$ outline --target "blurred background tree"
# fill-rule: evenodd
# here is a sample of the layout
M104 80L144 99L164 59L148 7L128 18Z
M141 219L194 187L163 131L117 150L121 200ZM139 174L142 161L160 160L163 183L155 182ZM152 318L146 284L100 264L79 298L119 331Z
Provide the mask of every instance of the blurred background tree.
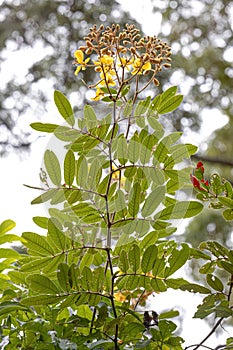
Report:
M86 89L79 79L74 79L72 64L72 57L74 52L82 43L82 37L86 35L90 27L94 24L98 25L102 23L106 25L117 22L123 25L129 21L133 21L129 13L124 12L119 4L115 1L111 1L111 6L107 0L94 0L80 1L70 0L66 1L60 0L53 1L41 0L8 0L0 2L0 63L1 67L0 100L0 154L9 151L13 148L21 150L30 147L30 136L21 125L24 115L36 113L36 117L45 114L46 104L48 100L48 87L52 92L55 87L68 95L75 90L77 104L81 106ZM14 75L5 63L10 60L18 72L19 76ZM87 83L91 78L89 69L82 76ZM27 55L34 58L28 62ZM33 57L33 52L37 52L38 57ZM21 65L23 70L20 76Z
M228 117L229 121L225 127L215 133L208 142L208 147L203 147L206 160L215 166L222 167L225 175L232 180L232 170L233 162L232 158L233 150L232 136L233 130L233 92L232 88L233 68L233 1L225 0L169 0L159 1L151 0L153 4L155 13L160 13L162 17L161 32L159 36L167 39L171 44L173 51L173 64L174 72L170 77L170 83L185 82L187 90L185 96L185 102L180 110L180 113L175 115L173 119L176 129L185 131L191 129L197 132L200 127L202 111L206 110L210 113L218 111L221 119L221 114Z

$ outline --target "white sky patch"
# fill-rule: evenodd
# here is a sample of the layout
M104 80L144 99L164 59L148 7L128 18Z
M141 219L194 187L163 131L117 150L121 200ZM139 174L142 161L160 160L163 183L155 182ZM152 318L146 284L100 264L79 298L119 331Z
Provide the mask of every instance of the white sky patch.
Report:
M123 10L128 11L131 15L133 17L140 23L142 24L142 28L145 34L148 35L153 36L159 34L162 18L162 17L161 13L157 12L153 12L153 6L151 1L140 0L134 1L136 0L117 0L121 5L123 9Z
M204 139L208 138L212 135L214 131L225 126L228 123L229 119L227 116L220 112L217 108L213 109L211 109L205 108L202 113L202 122L200 132L202 138Z

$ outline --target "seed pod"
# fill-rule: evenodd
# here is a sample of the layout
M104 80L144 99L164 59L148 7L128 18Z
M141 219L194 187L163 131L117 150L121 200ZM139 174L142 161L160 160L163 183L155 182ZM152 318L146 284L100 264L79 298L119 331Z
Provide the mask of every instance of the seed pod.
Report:
M84 52L88 55L90 55L92 52L93 51L92 48L89 48Z
M155 86L159 86L160 84L160 83L155 77L153 81L153 82Z
M172 65L168 63L164 63L163 66L165 68L170 68L171 66Z
M138 56L138 55L135 48L133 47L131 47L130 50L133 54Z

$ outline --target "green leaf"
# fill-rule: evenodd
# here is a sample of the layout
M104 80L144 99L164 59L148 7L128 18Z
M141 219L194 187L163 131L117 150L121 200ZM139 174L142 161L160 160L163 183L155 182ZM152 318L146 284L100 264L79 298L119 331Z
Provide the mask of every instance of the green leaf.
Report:
M181 286L185 284L186 286L189 282L185 280L182 278L168 278L170 279L166 279L166 283L169 288L175 289L175 290L180 288Z
M134 244L133 244L128 253L128 259L130 266L131 269L136 273L140 266L140 249L138 245Z
M10 277L11 281L12 281L16 284L21 285L25 285L25 278L27 277L27 273L16 271L9 271L8 273L8 277Z
M59 126L55 129L54 134L56 137L56 138L60 140L69 142L72 141L75 143L76 142L78 142L79 138L81 138L82 137L80 131L75 129L70 128L70 127L65 126L61 125L63 126Z
M171 145L178 141L182 135L182 133L180 132L175 132L166 136L161 140L157 146L155 151L153 154L156 159L161 163L161 162L165 162L169 156L170 152L170 149Z
M30 306L37 305L44 305L55 304L60 302L67 296L63 295L64 296L56 295L52 295L42 294L38 296L36 296L28 297L21 300L21 304Z
M202 211L203 207L203 206L200 202L194 201L188 202L190 201L181 201L171 205L159 212L155 215L155 219L164 220L174 219L189 218L197 215Z
M54 255L54 251L53 251L52 247L49 246L45 237L43 237L38 234L31 232L24 232L22 235L22 237L27 241L23 244L25 244L25 246L39 255L43 256Z
M0 228L0 235L1 235L9 231L16 226L15 222L9 219L10 220L6 220L1 223Z
M130 85L128 85L124 87L121 92L121 97L124 97L126 94L127 96L127 94L130 90Z
M33 260L27 263L24 263L21 268L21 271L26 272L39 271L48 266L51 261L51 257L47 257L39 258L38 260L38 256L35 256Z
M218 201L219 199L220 203L227 207L230 207L228 208L233 209L233 199L223 196L218 196Z
M44 193L32 200L31 203L32 205L36 204L40 204L45 202L49 200L57 193L57 189L52 189L48 190Z
M93 270L92 285L92 291L94 291L99 292L103 290L103 286L105 277L105 267L101 266L99 266Z
M131 138L128 144L128 157L130 162L135 163L139 160L140 155L140 151L141 147L138 141L136 141L132 139Z
M215 268L215 263L213 261L209 261L211 262L208 262L202 266L199 270L200 273L205 274L214 272Z
M161 103L162 103L169 98L173 97L173 95L174 97L176 93L178 88L177 86L171 86L171 87L164 91L161 96Z
M58 126L57 124L44 123L36 122L35 123L31 123L30 126L35 130L40 131L42 132L53 133Z
M35 224L42 228L47 229L48 225L48 218L46 217L37 216L32 218Z
M172 318L180 316L179 315L179 311L177 310L169 310L169 311L161 313L159 316L159 320L164 319Z
M26 282L29 283L29 288L36 292L41 293L53 294L57 294L59 293L59 289L57 287L47 276L39 274L33 274L35 275L30 275L26 278Z
M158 109L158 113L160 114L164 114L168 113L177 109L181 103L183 99L183 96L181 95L175 95L177 96L173 96L167 99L163 102L160 105Z
M7 315L5 314L12 315L12 312L16 311L17 312L21 310L24 311L30 312L30 309L29 309L25 306L22 305L17 302L5 302L0 304L0 316Z
M88 175L88 183L89 189L96 190L96 188L100 181L102 173L102 166L101 162L98 158L94 158L91 164Z
M142 257L141 266L142 271L145 273L152 271L153 268L156 260L157 258L158 250L156 246L154 245L149 245L151 246L147 247Z
M89 291L91 290L92 286L92 278L93 278L91 269L87 266L84 266L83 270L82 268L80 283L83 289Z
M224 210L222 214L225 220L229 221L233 220L233 210L231 209L228 209Z
M162 138L164 134L164 130L161 124L160 123L155 117L149 116L148 118L148 122L151 127L156 131L156 135L158 139Z
M123 116L125 117L129 117L132 113L132 108L133 106L131 98L130 100L128 100L126 104L123 112Z
M84 119L85 117L87 127L90 132L97 124L97 120L96 115L94 110L90 105L86 105L84 108Z
M212 274L207 274L206 278L207 282L209 285L211 287L217 291L222 292L224 288L222 281L216 276Z
M229 252L227 248L226 248L218 242L216 241L204 241L200 244L199 248L203 250L204 249L208 250L214 255L218 258L221 256L225 258L225 256L228 256L228 252Z
M119 263L119 267L123 273L126 273L128 271L129 265L127 254L127 253L124 249L122 250L121 250L120 254Z
M54 100L58 110L61 115L66 121L69 125L74 126L75 121L72 107L71 107L70 103L63 93L57 90L55 90L54 93Z
M22 241L21 237L18 236L13 234L5 234L2 236L0 236L0 245L5 243L9 243L15 241Z
M109 91L112 95L116 95L117 94L117 90L112 88L106 87L101 87L101 89L105 94L109 94Z
M76 179L77 184L80 186L85 188L86 186L87 181L88 177L88 164L86 159L84 156L80 156L80 157L77 162Z
M192 292L194 293L209 294L210 292L211 291L207 288L197 284L193 283L188 283L190 284L185 284L181 286L180 287L181 290L186 291Z
M78 267L79 266L75 266L77 265L73 263L70 267L69 270L68 274L69 276L69 283L70 283L73 290L78 290L79 288L79 283L80 271Z
M173 250L168 260L168 264L169 266L165 268L165 272L164 275L166 278L172 275L173 274L185 264L189 257L189 246L183 242L182 247L180 250L174 249Z
M161 95L157 95L151 102L149 107L147 117L148 117L152 116L155 120L155 117L159 117L158 116L157 110L162 100L162 96Z
M231 337L227 339L226 345L233 345L233 337Z
M135 183L132 188L129 194L129 201L128 208L129 214L133 216L134 217L136 216L139 210L140 201L141 191L141 187L139 183Z
M125 138L123 137L121 137L117 139L117 148L115 157L123 164L127 162L128 158L127 142Z
M58 159L53 151L47 149L44 155L44 161L47 172L53 184L57 185L58 187L61 183L61 172L60 165Z
M145 202L142 209L142 216L145 217L146 217L152 214L155 210L163 201L164 200L166 191L165 190L165 186L159 186L154 189L145 200Z
M48 222L48 238L50 238L54 245L55 244L57 246L60 251L64 251L66 248L66 241L68 241L68 239L65 235L60 229L60 225L58 221L54 218L50 218Z
M69 270L69 266L65 263L61 263L58 265L57 274L57 278L60 285L63 290L68 292L69 291L71 287L69 281L69 276L68 274Z
M71 151L73 150L68 150L68 151L65 157L64 162L64 177L66 185L70 186L73 184L75 173L75 157L73 152Z
M135 116L140 116L144 115L148 108L150 104L151 97L149 95L146 99L138 102L135 108L134 115Z
M141 249L145 249L148 246L153 244L157 242L158 238L158 233L156 231L152 231L152 232L147 233L143 239L140 243L140 245Z
M230 273L232 276L233 274L233 264L230 263L226 261L220 261L220 265L221 265L223 269Z
M97 328L102 327L102 326L105 322L108 316L108 310L107 305L103 303L98 309L98 317L95 322L95 327Z
M119 212L125 209L126 207L125 197L125 193L123 191L119 189L120 190L117 190L114 202L114 209L113 211Z
M171 156L167 158L167 159L164 163L164 167L167 168L171 168L176 164L180 163L185 158L189 158L190 156L191 155L196 153L197 151L197 147L193 145L189 144L180 144L173 146L171 150L170 148L171 154Z
M3 259L7 258L7 259L11 258L15 259L19 259L21 255L13 249L9 248L0 248L0 258L5 258Z
M158 278L154 278L149 282L151 282L151 286L155 292L165 292L167 289L167 287L165 283L162 279Z

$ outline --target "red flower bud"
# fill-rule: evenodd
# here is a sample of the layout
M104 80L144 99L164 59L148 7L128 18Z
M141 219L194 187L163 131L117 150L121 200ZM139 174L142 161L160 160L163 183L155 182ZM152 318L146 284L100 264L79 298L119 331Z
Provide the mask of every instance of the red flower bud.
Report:
M194 187L195 188L199 188L197 189L201 190L201 186L199 181L194 175L190 174L190 178L192 183Z
M201 161L197 163L196 168L196 169L202 171L200 172L204 173L204 167L202 162Z

